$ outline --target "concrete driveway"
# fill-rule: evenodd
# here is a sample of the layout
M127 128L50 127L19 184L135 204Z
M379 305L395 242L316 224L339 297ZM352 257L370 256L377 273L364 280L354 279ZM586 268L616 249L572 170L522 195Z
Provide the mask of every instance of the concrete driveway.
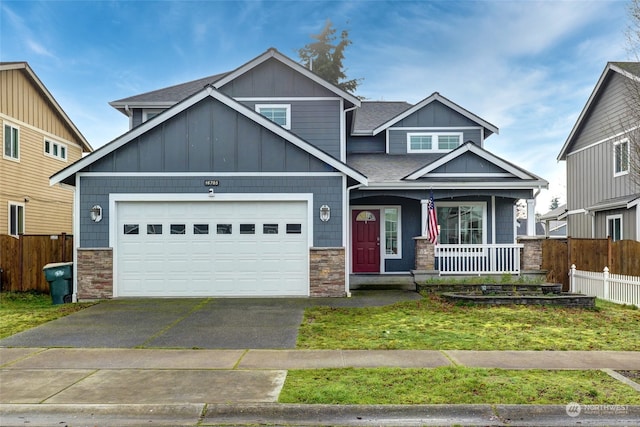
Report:
M120 299L105 301L76 313L4 339L0 340L0 347L154 348L219 349L268 349L295 348L298 328L302 321L304 309L310 306L324 305L337 307L342 306L371 306L392 304L399 301L422 298L419 294L411 291L394 290L374 291L353 291L351 298L246 298Z

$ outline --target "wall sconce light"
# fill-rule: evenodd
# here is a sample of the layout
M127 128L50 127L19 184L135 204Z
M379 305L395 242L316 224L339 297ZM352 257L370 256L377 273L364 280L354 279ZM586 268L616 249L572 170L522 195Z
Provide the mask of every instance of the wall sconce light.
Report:
M100 222L102 219L102 207L99 205L94 205L90 210L90 217L93 222Z
M330 207L327 205L322 205L320 208L320 220L324 222L325 222L329 221L330 217Z

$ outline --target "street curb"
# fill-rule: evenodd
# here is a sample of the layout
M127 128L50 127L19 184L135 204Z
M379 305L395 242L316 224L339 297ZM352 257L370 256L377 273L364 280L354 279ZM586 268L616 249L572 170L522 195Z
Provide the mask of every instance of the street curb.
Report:
M640 405L581 405L577 404L559 405L491 405L485 404L467 405L339 405L278 404L191 404L178 405L100 405L0 404L0 426L34 426L87 425L114 426L157 425L187 426L206 425L274 425L321 426L325 425L358 426L374 425L379 426L432 426L457 424L473 426L491 425L496 426L594 426L609 425L640 426Z

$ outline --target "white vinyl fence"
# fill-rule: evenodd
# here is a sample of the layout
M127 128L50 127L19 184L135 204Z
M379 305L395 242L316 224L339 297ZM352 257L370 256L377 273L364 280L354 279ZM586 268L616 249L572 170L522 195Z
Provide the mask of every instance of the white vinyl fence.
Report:
M640 277L614 274L610 274L606 266L603 272L594 272L577 270L575 265L572 265L570 272L570 290L574 293L582 293L591 296L595 296L602 299L616 303L634 305L640 308Z

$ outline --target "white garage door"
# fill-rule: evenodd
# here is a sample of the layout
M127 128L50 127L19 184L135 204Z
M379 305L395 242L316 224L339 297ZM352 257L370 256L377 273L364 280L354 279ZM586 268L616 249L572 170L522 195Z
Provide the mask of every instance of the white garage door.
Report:
M307 202L291 201L229 202L117 202L116 292L116 296L306 296L309 292L308 263L309 251L307 217Z

